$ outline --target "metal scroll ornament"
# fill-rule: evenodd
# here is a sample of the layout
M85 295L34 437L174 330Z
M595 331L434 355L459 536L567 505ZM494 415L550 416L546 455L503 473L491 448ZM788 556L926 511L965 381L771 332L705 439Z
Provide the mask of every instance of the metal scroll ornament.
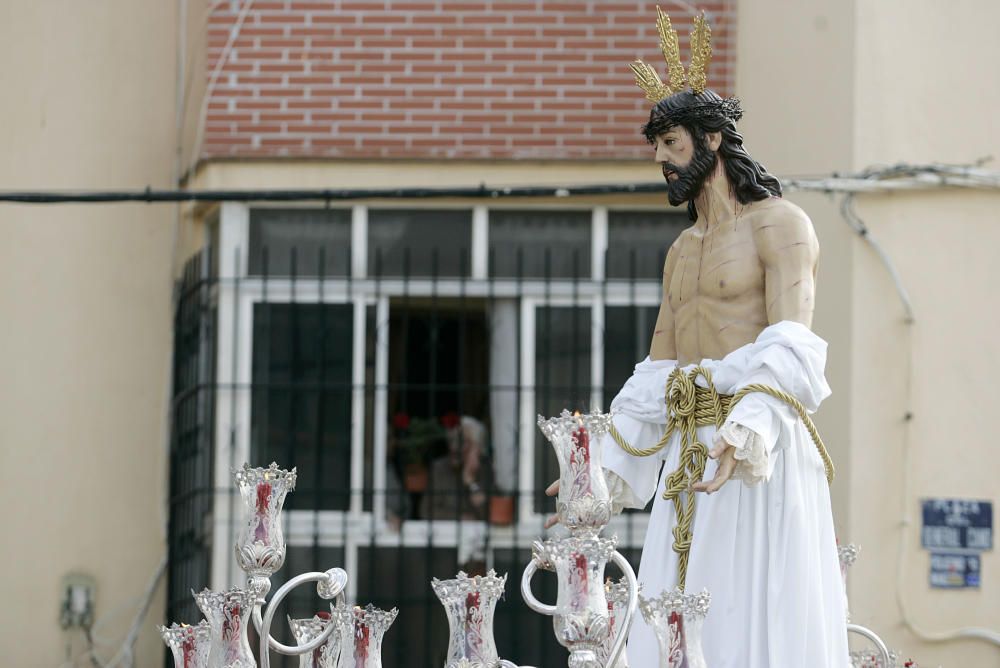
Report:
M639 598L639 607L645 621L654 631L659 647L659 668L707 668L702 649L701 635L703 623L710 606L710 596L707 591L697 594L685 594L676 589L651 599Z
M534 542L532 559L522 575L521 590L526 604L537 613L552 616L557 641L569 650L568 667L573 668L610 668L618 666L637 604L638 590L634 572L624 557L616 550L616 538L603 538L599 535L611 519L611 499L601 462L600 440L610 426L611 416L596 412L583 415L571 415L565 410L560 416L548 419L539 417L538 426L554 448L560 468L560 489L557 501L557 514L562 525L569 529L570 536ZM612 621L604 581L604 572L608 562L614 562L624 573L628 596L616 635L612 630ZM558 589L556 605L541 604L531 592L531 580L538 569L554 571L557 577Z

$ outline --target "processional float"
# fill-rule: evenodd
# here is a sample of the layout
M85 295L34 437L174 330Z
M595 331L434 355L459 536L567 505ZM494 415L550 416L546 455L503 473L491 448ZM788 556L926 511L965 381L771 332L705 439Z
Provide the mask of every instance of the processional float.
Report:
M246 575L246 586L217 591L192 592L205 619L193 626L175 624L159 628L178 668L257 668L258 664L251 649L248 632L252 623L260 637L259 668L270 667L270 652L300 657L300 666L322 668L380 668L383 637L397 616L397 610L347 604L345 591L349 575L340 568L300 574L287 581L267 601L272 576L285 562L286 546L281 527L281 511L286 495L295 488L296 470L286 471L273 464L265 468L242 467L233 474L247 515L235 547L237 562ZM679 593L646 601L639 596L635 573L623 555L616 550L617 538L601 536L611 517L612 504L601 462L600 443L610 424L611 416L597 412L583 415L564 413L551 419L539 418L539 427L554 448L559 464L561 485L556 512L569 535L534 542L531 559L521 578L521 590L528 607L552 618L556 638L569 652L569 668L624 668L624 645L636 610L640 608L661 639L661 668L675 666L669 654L685 636L689 645L680 644L691 668L698 668L697 628L707 606L707 595L692 599ZM450 632L445 668L518 668L514 663L500 658L493 635L494 610L503 592L507 577L491 571L484 576L470 576L460 572L453 580L433 580L430 585L446 610ZM288 647L270 636L276 609L293 589L314 582L319 597L330 602L329 609L308 619L287 619L297 645ZM531 580L540 569L554 572L559 586L555 605L540 603L531 592ZM604 579L607 563L615 563L624 575L617 583Z
M612 418L599 412L574 416L565 411L558 417L538 419L539 427L556 452L560 472L556 514L569 535L534 542L531 560L521 576L521 594L533 611L552 617L556 640L569 651L568 668L625 668L624 646L636 609L653 629L659 645L659 668L707 668L701 646L701 626L710 606L709 592L690 594L678 589L647 599L640 596L633 568L616 548L616 537L601 537L612 516L612 501L603 468L600 447ZM301 668L381 668L382 639L396 618L397 610L384 611L371 605L349 605L344 597L349 575L340 568L302 574L290 579L267 601L272 575L285 563L286 547L281 526L281 512L286 494L294 490L297 473L277 467L253 468L246 464L233 474L247 515L235 547L238 565L246 574L246 586L217 591L192 592L205 619L192 626L175 624L159 628L164 641L173 653L176 668L258 668L247 635L251 622L259 633L259 668L270 667L270 652L299 657ZM491 570L485 576L470 576L460 571L452 580L432 580L431 587L446 610L450 632L445 668L517 668L516 664L500 658L493 634L494 612L508 578ZM277 608L295 587L314 582L319 597L330 602L330 609L308 619L287 619L297 646L286 646L269 635ZM848 623L849 631L869 639L875 649L851 653L854 666L885 668L896 665L896 654L888 651L879 637L867 628ZM537 601L530 586L538 570L554 571L559 588L554 606ZM851 545L839 548L844 579L859 550ZM604 578L608 562L616 564L624 575L617 583Z

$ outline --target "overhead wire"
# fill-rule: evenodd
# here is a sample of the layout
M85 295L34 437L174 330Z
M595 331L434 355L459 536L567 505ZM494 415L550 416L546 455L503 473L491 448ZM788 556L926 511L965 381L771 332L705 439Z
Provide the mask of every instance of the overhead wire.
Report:
M653 182L539 186L490 186L484 183L477 186L437 187L272 189L236 190L153 189L108 191L0 191L0 203L37 204L140 203L213 202L278 202L311 201L325 202L373 199L413 199L458 198L482 199L590 196L625 194L658 193L664 191L665 183ZM911 191L951 188L986 190L1000 190L1000 171L988 170L979 167L933 164L929 165L898 165L879 172L866 172L845 176L834 175L817 178L786 178L781 181L786 192L804 191L853 194L882 193L904 190Z

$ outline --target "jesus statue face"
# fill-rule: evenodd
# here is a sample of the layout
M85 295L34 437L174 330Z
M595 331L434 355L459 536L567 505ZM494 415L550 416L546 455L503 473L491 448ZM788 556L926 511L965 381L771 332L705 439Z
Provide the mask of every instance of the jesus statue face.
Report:
M708 178L714 171L717 161L716 152L710 149L704 137L697 138L684 126L676 125L655 136L655 160L660 166L668 186L668 199L671 205L678 206L698 196Z

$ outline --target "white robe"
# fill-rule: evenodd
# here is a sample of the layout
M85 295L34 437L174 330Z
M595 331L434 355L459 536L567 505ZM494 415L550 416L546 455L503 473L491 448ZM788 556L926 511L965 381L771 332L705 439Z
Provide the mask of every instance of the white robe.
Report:
M839 566L828 485L823 463L809 434L795 412L782 401L755 392L736 404L722 429L728 443L737 443L737 473L716 494L698 494L686 585L689 594L709 589L712 604L703 626L703 648L708 668L842 668L849 666L844 591ZM794 396L812 413L831 392L824 378L826 343L802 324L784 321L766 328L754 342L737 349L721 360L703 360L719 393L733 394L749 383L764 383ZM676 586L677 556L672 547L675 514L673 503L662 499L663 478L677 467L681 436L676 433L659 455L642 459L627 454L607 436L602 444L604 466L618 506L643 507L655 493L639 574L643 595L650 598ZM647 360L639 364L611 406L616 428L634 448L648 448L661 438L666 421L665 392L667 378L676 362ZM628 660L632 668L652 668L659 665L656 641L651 629L638 614L628 641ZM697 437L711 449L717 436L715 426L699 427ZM713 479L717 463L709 459L703 478Z

